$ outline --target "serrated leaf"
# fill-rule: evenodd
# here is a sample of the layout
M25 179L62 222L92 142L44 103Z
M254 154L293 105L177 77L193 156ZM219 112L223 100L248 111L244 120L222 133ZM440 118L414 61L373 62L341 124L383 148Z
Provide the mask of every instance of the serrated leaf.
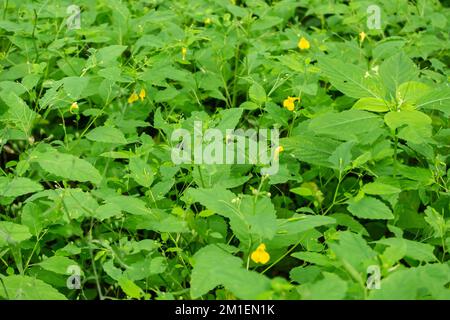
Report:
M39 191L43 190L42 185L35 181L28 178L20 177L15 177L10 181L4 184L0 179L0 196L9 197L17 197L22 195Z
M298 160L320 166L331 167L331 164L328 160L332 153L340 144L340 142L326 137L318 137L307 134L300 135L297 135L287 138L280 139L280 143L286 151L293 154Z
M89 78L85 77L67 77L62 80L62 82L64 87L64 91L68 94L69 98L73 100L74 101L78 100L80 98L83 91L88 85L89 81Z
M349 63L345 63L337 59L326 57L321 57L319 60L319 67L324 75L328 78L332 85L342 92L351 97L356 98L373 97L381 99L382 97L379 89L372 86L365 76L367 71L355 65Z
M395 249L399 250L398 248L405 246L406 248L405 256L419 261L432 262L437 260L433 252L434 248L432 245L415 241L399 238L388 238L386 239L382 239L375 242L392 247Z
M357 200L358 199L353 199L349 201L348 210L355 216L360 218L369 219L393 219L394 217L390 208L381 201L375 198L367 196L365 196L361 199Z
M125 144L128 142L127 141L123 133L119 129L111 127L103 126L101 127L97 127L86 134L86 138L92 141L115 144Z
M119 278L118 283L119 285L126 295L132 298L137 299L141 298L144 294L143 290L133 282L133 281L123 277Z
M154 177L154 173L151 167L143 160L139 158L133 157L134 158L130 158L129 165L130 173L131 171L131 176L136 182L142 186L146 187L150 187L153 181Z
M68 274L68 270L70 266L78 266L78 264L74 261L66 257L62 256L52 256L52 257L45 259L37 264L42 267L44 269L55 273L64 275Z
M450 89L447 85L446 87L442 87L434 89L425 94L418 98L416 102L417 104L417 108L429 109L434 110L438 110L444 113L448 118L450 115Z
M266 98L266 93L263 87L257 83L255 83L251 85L249 89L249 95L250 99L256 103L261 104L266 101L267 97Z
M367 194L376 195L384 195L396 193L400 193L402 190L399 188L386 184L377 182L373 182L371 183L365 184L362 189L363 192Z
M85 182L89 181L99 185L102 178L97 169L91 164L85 160L70 154L61 153L54 150L49 150L44 153L34 151L32 161L38 163L42 169L53 175L71 180Z
M339 243L329 243L329 247L335 254L344 264L348 263L357 271L361 272L365 272L364 268L364 264L368 262L372 262L376 255L375 251L368 245L361 235L353 233L349 231L339 232Z
M404 110L400 111L393 111L386 114L384 118L386 123L392 130L399 129L398 134L399 137L408 141L419 144L426 142L428 138L432 136L432 127L431 125L432 121L430 117L424 113L416 110Z
M217 245L209 245L196 252L194 256L194 265L191 276L190 289L191 297L195 299L200 297L219 285L222 285L229 290L240 299L256 299L266 291L270 289L270 281L264 276L255 272L249 271L243 268L243 263L241 259L232 255Z
M53 287L43 281L32 277L21 275L12 275L7 277L3 276L0 282L0 296L7 299L14 300L67 300L67 298Z
M9 122L9 124L17 128L23 132L28 136L31 134L31 130L33 126L33 123L37 116L37 114L29 108L23 100L13 92L11 91L6 92L2 90L1 94L1 98L5 103L8 107L7 111L4 115L0 117L0 123L2 120Z
M15 245L19 243L32 237L32 235L29 230L27 226L22 225L6 221L0 221L0 247L11 245Z
M427 298L428 299L450 299L450 293L446 286L450 280L450 267L445 264L428 264L428 265L403 269L393 272L381 280L380 289L370 291L369 299L384 300L414 300Z
M353 109L360 110L364 110L374 112L384 112L389 111L389 107L385 101L381 99L377 98L369 97L365 97L360 99L353 105Z
M329 135L341 140L354 140L357 135L362 133L369 132L381 126L381 119L378 115L364 111L358 110L348 110L338 113L327 113L312 119L309 125L309 129L318 134Z
M265 198L254 201L254 198L250 196L245 196L242 199L235 196L231 191L219 187L215 187L210 189L189 189L187 195L192 197L195 202L199 202L208 209L230 219L230 226L234 232L241 241L247 241L251 235L256 235L262 238L270 239L274 236L276 229L276 215L273 205L270 200Z
M399 86L406 81L410 81L415 79L418 73L417 66L402 52L400 52L395 55L388 58L380 65L379 70L380 77L382 81L393 97Z
M300 286L299 291L303 300L339 300L345 298L348 287L347 282L343 280L338 276L332 273L326 272L324 274L324 278L318 281Z

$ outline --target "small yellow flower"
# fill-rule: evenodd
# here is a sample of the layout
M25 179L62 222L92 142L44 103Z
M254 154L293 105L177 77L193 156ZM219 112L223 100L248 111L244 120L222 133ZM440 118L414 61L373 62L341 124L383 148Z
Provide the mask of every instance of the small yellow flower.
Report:
M73 114L74 112L75 111L79 109L79 107L77 103L78 102L73 102L70 107L69 110L69 112Z
M284 148L282 146L278 146L275 150L274 152L274 156L277 160L278 158L280 153L284 151Z
M293 111L295 107L295 101L300 101L300 98L296 97L289 97L283 101L283 107L289 110L289 111Z
M367 35L366 34L364 31L361 31L359 34L360 42L363 42Z
M298 48L301 50L305 50L310 48L310 44L308 40L306 38L302 37L299 41L298 44Z
M181 51L182 53L182 60L186 60L187 49L186 47L182 47Z
M138 100L139 98L139 96L134 92L133 92L128 99L128 103L131 104Z
M141 89L139 94L139 98L140 98L142 102L146 96L146 93L144 89Z
M204 24L207 25L211 24L212 21L211 18L207 17L209 18L207 18L204 20Z
M266 252L266 247L263 243L259 245L256 250L252 252L251 257L252 260L256 263L266 264L270 259L270 257L269 253Z

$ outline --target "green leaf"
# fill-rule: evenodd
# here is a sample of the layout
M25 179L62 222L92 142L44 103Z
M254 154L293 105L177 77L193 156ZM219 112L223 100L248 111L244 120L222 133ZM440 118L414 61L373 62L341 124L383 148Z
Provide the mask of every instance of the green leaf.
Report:
M341 140L354 140L358 134L369 132L381 126L381 120L378 115L364 111L358 110L349 110L338 113L327 113L312 119L309 125L309 129L318 134L329 135Z
M134 197L121 195L111 196L106 198L107 203L111 204L123 211L136 215L153 215L151 210L149 209L144 201L138 198Z
M321 266L331 266L333 261L326 256L325 255L314 252L296 252L292 254L291 255L291 256L301 260Z
M432 134L432 127L431 125L432 121L430 117L424 113L414 110L404 110L400 111L393 111L386 114L384 118L387 125L393 130L400 128L398 132L399 137L408 141L419 144L422 143L427 142L428 138L430 138Z
M443 87L439 87L432 90L418 98L416 102L417 104L417 108L429 109L434 110L438 110L444 113L448 118L450 115L450 88L447 86Z
M65 296L52 287L41 280L27 276L19 275L13 275L6 277L0 275L1 279L0 284L0 296L7 299L14 300L68 300Z
M397 99L403 103L405 103L416 106L420 98L430 91L430 87L423 83L415 81L409 81L400 85L397 90Z
M375 198L367 196L365 196L361 199L352 199L349 201L348 210L355 216L360 218L369 219L393 219L394 217L390 208L381 201Z
M353 109L359 110L363 110L375 112L384 112L389 111L389 107L385 101L381 99L377 98L369 97L365 97L360 99L353 105Z
M239 109L244 110L255 110L259 108L258 104L255 103L251 101L245 101L247 102L243 102L240 106L239 104Z
M375 242L392 247L395 250L400 250L404 245L406 248L405 256L420 261L429 262L438 261L434 254L434 246L428 244L410 240L398 238L388 238L386 239L382 239Z
M256 235L262 238L270 239L274 236L276 229L276 216L275 211L270 199L266 198L259 199L255 202L253 197L249 196L245 196L242 198L235 196L232 192L220 187L216 187L209 189L189 189L187 195L192 198L195 202L199 202L207 208L225 217L230 219L230 226L240 241L249 241L249 235Z
M339 244L335 243L329 243L330 249L335 253L336 257L344 263L348 263L357 271L362 273L366 271L364 267L365 263L372 263L377 254L371 248L362 237L361 235L353 233L349 231L339 232Z
M340 142L329 138L312 136L311 134L301 134L286 138L281 139L280 143L286 151L286 153L290 153L299 160L316 165L328 167L331 167L331 164L328 160L334 151L340 144Z
M43 188L41 184L28 178L20 177L16 177L9 181L2 182L2 177L0 177L0 196L9 197L17 197L25 194L32 193L43 190Z
M101 221L113 217L117 217L121 216L121 210L119 206L115 204L111 203L106 203L106 204L99 206L96 210L93 216Z
M216 128L220 130L224 134L226 134L226 129L230 130L235 129L235 128L239 122L243 112L243 108L232 108L234 109L229 109L221 110L219 113L221 117L221 121L220 122L217 126Z
M279 24L283 22L283 19L279 17L275 16L264 15L259 19L258 19L251 25L250 30L254 32L255 31L259 31L268 29Z
M366 194L377 195L383 195L399 193L403 190L394 186L382 183L377 182L373 182L371 183L366 184L362 187L362 191Z
M382 96L379 88L373 86L366 76L366 71L363 69L353 64L343 62L337 59L326 57L321 57L319 60L319 67L324 75L328 78L332 85L345 94L351 97L356 98L373 97L381 99Z
M251 85L249 89L249 95L250 99L256 103L261 104L265 102L267 98L266 93L263 87L257 83L255 83Z
M95 62L99 64L101 66L105 66L110 65L110 64L115 62L120 55L127 49L127 46L117 45L112 45L110 46L104 47L98 50L95 55Z
M97 127L86 134L86 138L92 141L115 144L127 144L127 141L123 133L118 129L111 127L103 126L101 127Z
M135 157L130 159L129 164L129 168L131 173L131 177L139 184L142 186L149 188L153 182L154 177L154 173L151 167L143 160Z
M425 220L432 228L434 232L434 237L441 238L443 238L446 233L447 229L450 228L450 223L448 228L447 224L443 214L441 214L433 208L429 206L428 206L425 211Z
M64 91L68 94L69 98L73 100L74 101L78 100L80 98L83 91L88 85L89 81L89 78L85 77L67 77L62 80L64 88Z
M244 269L242 263L241 259L232 255L223 248L216 245L209 245L197 251L193 258L194 262L191 278L190 287L191 298L196 299L200 297L216 287L222 285L229 290L240 299L256 299L270 289L270 281L264 276L255 272Z
M324 216L318 216L297 214L287 219L282 219L278 220L279 224L278 231L285 233L298 233L306 231L323 225L332 224L336 222L336 220L332 218Z
M44 269L55 273L64 275L68 274L68 268L71 266L78 266L78 264L74 261L66 257L62 256L53 256L51 257L46 259L39 263L37 264L40 266Z
M351 163L352 159L352 148L356 142L352 141L348 141L344 143L343 143L338 147L336 149L328 159L333 166L333 168L334 168L342 172L342 171L347 170L348 165Z
M122 277L118 279L118 283L119 285L126 295L132 298L136 299L140 299L144 294L143 290L132 281L126 278Z
M446 286L450 280L450 267L446 264L428 264L428 265L407 269L401 269L390 274L385 278L381 280L380 289L370 291L369 299L384 300L404 300L433 299L441 299L446 300L450 299L450 293Z
M380 65L379 70L380 77L382 81L393 97L399 86L404 82L413 80L417 77L418 71L416 65L402 52L401 52L387 59Z
M249 224L249 232L259 236L263 239L271 239L275 235L276 229L276 213L273 205L269 198L259 198L255 201L254 197L247 196L242 199L239 207L239 211L243 213L245 221ZM235 222L232 222L232 228Z
M0 123L2 120L10 123L8 124L24 132L28 137L31 133L31 130L33 126L33 123L37 116L35 112L31 110L21 98L11 91L6 92L2 90L1 94L1 98L8 107L9 107L7 111L4 115L0 117Z
M22 225L6 221L0 221L0 247L11 245L15 245L32 237L32 235L29 230L27 226Z
M40 152L33 152L32 161L38 163L42 169L53 175L75 181L85 182L89 181L95 184L99 184L102 178L100 174L96 168L88 162L73 155L58 152L51 148L44 153Z
M324 278L318 281L300 286L299 291L303 300L337 300L344 299L346 295L348 287L347 282L343 280L338 276L334 274L327 272L323 272Z

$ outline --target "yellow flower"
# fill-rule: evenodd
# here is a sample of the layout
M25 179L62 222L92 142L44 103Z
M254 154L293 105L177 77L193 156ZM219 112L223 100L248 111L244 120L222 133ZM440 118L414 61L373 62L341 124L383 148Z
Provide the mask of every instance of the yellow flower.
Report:
M274 156L277 160L278 158L280 153L284 151L284 148L282 146L278 146L275 150L274 152Z
M296 97L289 97L283 101L283 107L284 107L290 111L293 111L295 107L295 101L300 101L300 98Z
M207 18L204 20L204 24L207 25L211 24L212 21L211 18L207 17L209 18Z
M363 42L367 35L366 34L364 31L361 31L359 34L360 42Z
M301 50L305 50L310 48L310 44L308 40L306 38L302 37L299 41L298 44L298 48Z
M69 110L69 112L73 114L74 112L75 111L79 109L77 102L73 102L70 107Z
M131 104L138 100L139 98L139 96L134 92L133 92L128 99L128 103Z
M251 257L252 260L256 263L266 264L270 259L270 257L269 253L266 252L266 247L263 243L259 245L256 250L252 252Z
M146 93L144 89L141 89L139 94L139 98L140 98L142 102L146 96Z
M182 53L182 60L185 60L186 59L187 49L186 47L182 47L181 51Z

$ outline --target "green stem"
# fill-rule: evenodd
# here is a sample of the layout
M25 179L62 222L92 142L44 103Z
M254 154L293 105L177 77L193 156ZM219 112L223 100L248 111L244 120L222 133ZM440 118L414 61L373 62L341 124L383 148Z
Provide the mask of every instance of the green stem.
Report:
M292 252L301 242L304 239L301 239L292 247L284 254L281 256L274 262L261 272L261 274L263 274L279 262Z
M200 168L200 165L197 165L197 170L198 168L201 184L202 188L205 188L204 180L203 177L202 172Z
M5 21L6 17L6 13L8 6L8 4L9 0L6 0L5 3L3 14L3 18Z
M34 15L34 22L32 34L33 43L35 51L36 58L35 56L35 62L37 62L39 58L38 48L37 47L35 33L36 28L37 24L37 13L35 9L33 9Z
M342 172L340 169L339 174L338 181L334 194L333 198L332 203L328 208L323 214L324 215L325 215L333 208L336 203L336 200L340 186L340 185L342 181Z
M237 91L237 72L239 65L240 47L240 45L238 45L235 52L235 59L234 70L233 83L233 87L232 100L231 105L233 108L236 107Z
M394 167L393 174L394 178L396 177L397 173L397 163L398 147L398 138L396 130L394 132Z

